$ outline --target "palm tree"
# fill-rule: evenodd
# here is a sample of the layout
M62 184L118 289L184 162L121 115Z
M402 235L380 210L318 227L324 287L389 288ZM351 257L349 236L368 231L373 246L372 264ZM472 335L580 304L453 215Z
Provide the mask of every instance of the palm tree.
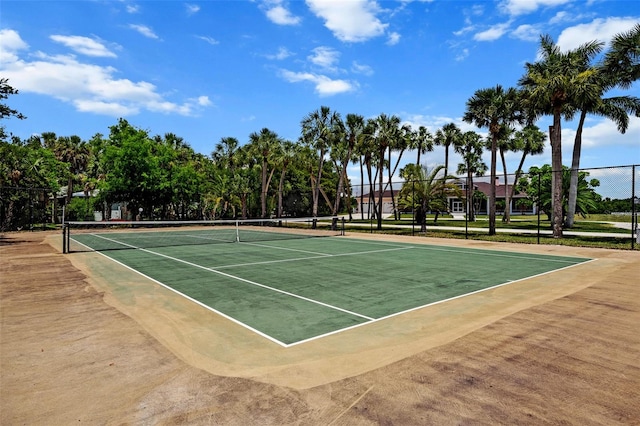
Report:
M587 88L591 72L584 71L585 67L602 49L602 43L594 41L586 43L573 50L566 52L561 52L560 48L554 43L549 35L542 35L540 42L540 54L541 58L538 62L525 64L526 74L520 79L519 83L525 92L525 103L530 115L538 116L545 115L553 115L553 123L549 130L549 135L552 151L552 222L554 238L561 238L563 226L563 192L561 130L561 116L573 113L571 107L578 97L585 98L583 89Z
M249 137L250 141L249 143L250 149L253 153L261 162L261 192L260 196L261 202L261 217L266 219L267 213L267 201L268 189L275 170L274 163L274 158L280 147L280 141L278 135L267 128L263 128L259 133L253 132Z
M475 221L475 210L473 201L474 191L474 185L473 176L483 176L487 169L486 165L482 159L483 144L482 137L474 131L468 131L461 135L454 147L455 151L462 156L463 162L458 165L457 174L467 174L466 184L467 192L466 209L467 219L470 221Z
M358 144L364 133L365 123L363 116L351 113L346 115L344 124L345 140L347 148L347 152L342 161L342 167L340 171L338 190L337 195L342 194L345 187L345 182L347 182L347 170L348 164L356 161L360 157L354 154L356 151ZM346 188L346 205L349 215L349 220L352 220L351 203L351 185L347 183ZM337 207L333 209L337 211Z
M577 197L578 176L580 161L583 127L587 114L595 114L609 119L615 122L620 133L625 134L629 124L629 112L640 117L640 99L633 96L602 97L610 90L616 88L628 88L633 80L633 68L629 65L621 68L621 64L632 64L633 57L637 58L635 80L640 78L638 59L640 55L640 24L637 24L631 31L614 36L610 50L605 53L605 57L601 64L594 66L585 63L585 72L591 71L582 94L575 107L581 112L574 141L567 213L564 227L573 228ZM635 49L631 47L635 44Z
M509 196L512 200L519 179L522 174L522 168L528 154L535 155L542 154L544 150L544 146L546 141L546 134L541 131L536 125L529 125L520 130L515 132L512 142L511 149L515 152L523 152L517 169L515 173L514 179Z
M391 147L400 136L400 119L396 115L388 116L383 113L378 116L375 120L376 126L375 138L378 155L378 165L377 169L378 183L377 230L382 230L382 211L383 205L382 201L383 195L383 175L386 151Z
M229 168L232 172L236 165L236 161L235 157L237 153L239 145L239 141L233 137L224 137L215 145L214 150L211 154L211 157L215 163L224 168Z
M434 143L433 137L426 127L421 125L418 130L413 132L411 140L412 141L411 145L417 152L416 161L415 165L420 165L421 154L425 154L429 152L433 151Z
M455 144L462 134L459 128L453 123L450 123L443 126L442 129L437 129L434 140L435 145L444 146L445 148L445 153L444 176L448 175L449 151L449 147Z
M449 176L440 177L439 174L445 167L441 165L436 167L430 171L424 166L409 164L400 171L400 175L405 179L405 183L400 191L399 198L399 205L403 208L411 208L415 213L415 217L421 227L421 232L426 232L426 214L430 211L435 211L442 212L447 210L447 196L454 196L460 197L462 195L459 187L452 182L447 183L447 179L454 178Z
M488 128L491 144L491 176L489 202L489 235L495 235L496 199L496 169L498 142L506 133L513 123L523 122L524 118L521 111L518 91L514 88L503 89L501 85L495 85L497 87L477 90L467 102L467 108L463 118L467 123L473 123L480 128L484 127Z
M313 217L317 217L323 167L326 155L330 150L332 144L336 142L337 137L336 133L342 128L342 121L339 113L335 112L331 112L330 108L326 106L322 106L319 110L314 111L301 120L301 141L305 144L318 152L318 162L315 179L312 182L312 196L313 202L312 213Z
M280 218L283 216L283 196L286 173L294 160L295 162L297 151L297 145L287 139L281 143L280 155L277 159L277 165L280 170L280 179L278 187L277 217Z

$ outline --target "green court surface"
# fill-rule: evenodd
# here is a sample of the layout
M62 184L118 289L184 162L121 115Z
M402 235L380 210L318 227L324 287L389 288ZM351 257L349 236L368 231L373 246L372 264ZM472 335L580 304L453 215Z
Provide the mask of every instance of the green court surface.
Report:
M328 237L233 243L136 248L132 241L127 249L102 251L104 255L174 291L283 346L289 346L347 329L380 320L431 304L577 265L590 259L426 245L351 239L344 237ZM75 241L90 246L96 234L79 234L72 237ZM109 240L118 240L118 234L108 234Z

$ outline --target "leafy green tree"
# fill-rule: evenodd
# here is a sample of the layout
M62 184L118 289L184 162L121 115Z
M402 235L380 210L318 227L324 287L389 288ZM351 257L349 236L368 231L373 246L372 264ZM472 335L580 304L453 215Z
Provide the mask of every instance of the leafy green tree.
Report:
M134 214L142 207L142 217L152 217L154 208L160 197L163 172L160 168L160 163L156 154L158 144L151 139L146 131L134 127L125 120L120 118L117 125L111 126L107 145L103 157L104 167L106 175L101 187L109 201L120 201L127 202L130 210Z
M23 114L16 110L11 108L4 102L9 96L18 94L20 92L8 84L9 79L5 78L0 78L0 119L4 120L9 118L14 117L21 120L26 118ZM5 141L7 137L4 125L0 125L0 141Z
M415 212L415 219L420 225L421 232L426 232L426 214L429 212L443 212L447 211L448 207L447 197L462 197L461 189L454 183L446 181L454 177L440 176L440 172L444 170L444 166L438 166L430 171L424 166L412 164L408 164L401 170L400 175L406 180L400 191L398 201L401 208L405 209L410 208Z
M523 177L520 181L517 189L519 192L527 194L527 197L544 212L550 221L552 218L552 177L554 173L552 166L548 165L540 167L530 167L527 178ZM601 201L601 196L594 191L600 184L597 179L592 179L588 180L589 172L580 172L578 182L578 194L576 203L577 207L576 212L584 217L588 213L596 211ZM568 204L568 195L570 183L569 176L571 171L566 165L563 169L564 180L562 213L566 215Z

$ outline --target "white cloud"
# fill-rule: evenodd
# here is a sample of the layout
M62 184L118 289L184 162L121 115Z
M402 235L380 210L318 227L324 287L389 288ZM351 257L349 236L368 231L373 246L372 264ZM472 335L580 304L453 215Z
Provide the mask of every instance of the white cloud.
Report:
M597 40L608 43L614 35L631 30L638 22L640 18L624 17L626 18L616 17L611 17L604 19L600 18L596 19L589 23L569 27L562 31L558 38L557 45L564 51L576 48L582 44L590 41Z
M391 32L388 36L388 40L387 40L386 44L392 46L398 44L400 40L401 36L399 33L395 32Z
M507 31L509 27L510 23L504 23L500 24L496 24L487 30L477 33L474 35L473 39L477 41L492 41L498 39L504 35Z
M212 45L216 45L219 44L219 41L211 37L207 36L195 36L198 38Z
M354 61L352 64L351 68L352 72L353 72L357 74L362 74L368 76L370 76L374 74L373 70L370 66L366 65L357 63L359 62Z
M210 105L209 97L203 96L179 104L166 100L155 85L144 81L135 82L125 78L115 78L118 70L113 67L96 65L79 61L74 55L60 55L52 56L42 52L34 52L32 62L19 57L19 52L28 48L15 31L3 30L0 34L3 40L0 67L0 75L11 80L12 84L22 92L50 96L73 105L78 111L117 116L135 114L142 110L167 113L176 113L182 115L193 115L198 108Z
M456 61L462 61L468 57L469 55L469 49L467 48L463 48L458 54L455 58Z
M321 96L330 96L353 91L358 87L357 83L339 79L331 79L326 76L312 73L300 72L294 72L287 70L281 70L280 75L287 81L292 83L303 82L312 82L315 86L315 92Z
M542 7L553 7L562 5L570 2L573 0L505 0L500 4L500 8L505 12L512 16L516 16L534 12Z
M191 15L195 14L200 11L200 6L198 5L192 4L188 4L188 3L184 5L186 9L187 15L191 16Z
M339 52L331 48L323 46L312 49L313 54L307 57L309 61L318 66L326 70L331 71L336 71L335 65L338 61L340 54Z
M126 11L131 14L133 14L138 13L140 8L139 5L131 4L127 5L126 6Z
M83 36L73 36L53 35L49 37L54 41L62 44L70 48L76 52L84 55L98 57L116 57L117 55L109 50L107 48L104 44L99 41Z
M12 62L18 59L16 52L21 50L28 49L29 45L21 39L20 35L16 31L9 29L0 29L0 65L3 64Z
M640 157L640 146L637 144L640 139L640 117L629 116L629 126L625 134L621 134L618 130L616 125L613 121L606 119L599 119L592 125L583 127L582 141L583 147L589 148L607 146L618 146L625 145L638 147L637 151L638 155L635 159L628 159L632 162L637 162ZM573 137L570 142L573 144Z
M143 25L134 24L130 24L129 27L130 28L138 32L144 36L150 38L155 39L159 39L159 37L155 34L153 30L147 26Z
M285 1L281 0L264 0L261 7L265 12L268 19L272 22L279 25L297 25L301 23L301 18L293 15L289 10Z
M383 24L376 16L380 10L377 2L370 0L355 0L345 1L323 0L306 0L306 3L314 14L325 20L325 25L339 40L347 42L362 42L383 35L387 28L388 24Z
M283 47L279 47L278 52L274 54L271 54L265 55L267 59L274 60L283 60L293 55L287 48Z
M512 37L522 40L527 41L536 41L540 39L541 30L535 25L524 24L517 27L511 34Z

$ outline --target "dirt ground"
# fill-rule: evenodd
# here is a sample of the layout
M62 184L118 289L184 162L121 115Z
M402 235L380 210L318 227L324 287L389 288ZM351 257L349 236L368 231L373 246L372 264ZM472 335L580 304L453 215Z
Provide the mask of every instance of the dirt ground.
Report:
M640 253L610 250L428 239L419 239L428 244L453 245L595 258L588 263L433 306L297 346L283 348L151 282L95 253L61 254L58 233L7 233L0 238L0 425L139 424L316 425L429 424L445 425L498 424L640 424Z

